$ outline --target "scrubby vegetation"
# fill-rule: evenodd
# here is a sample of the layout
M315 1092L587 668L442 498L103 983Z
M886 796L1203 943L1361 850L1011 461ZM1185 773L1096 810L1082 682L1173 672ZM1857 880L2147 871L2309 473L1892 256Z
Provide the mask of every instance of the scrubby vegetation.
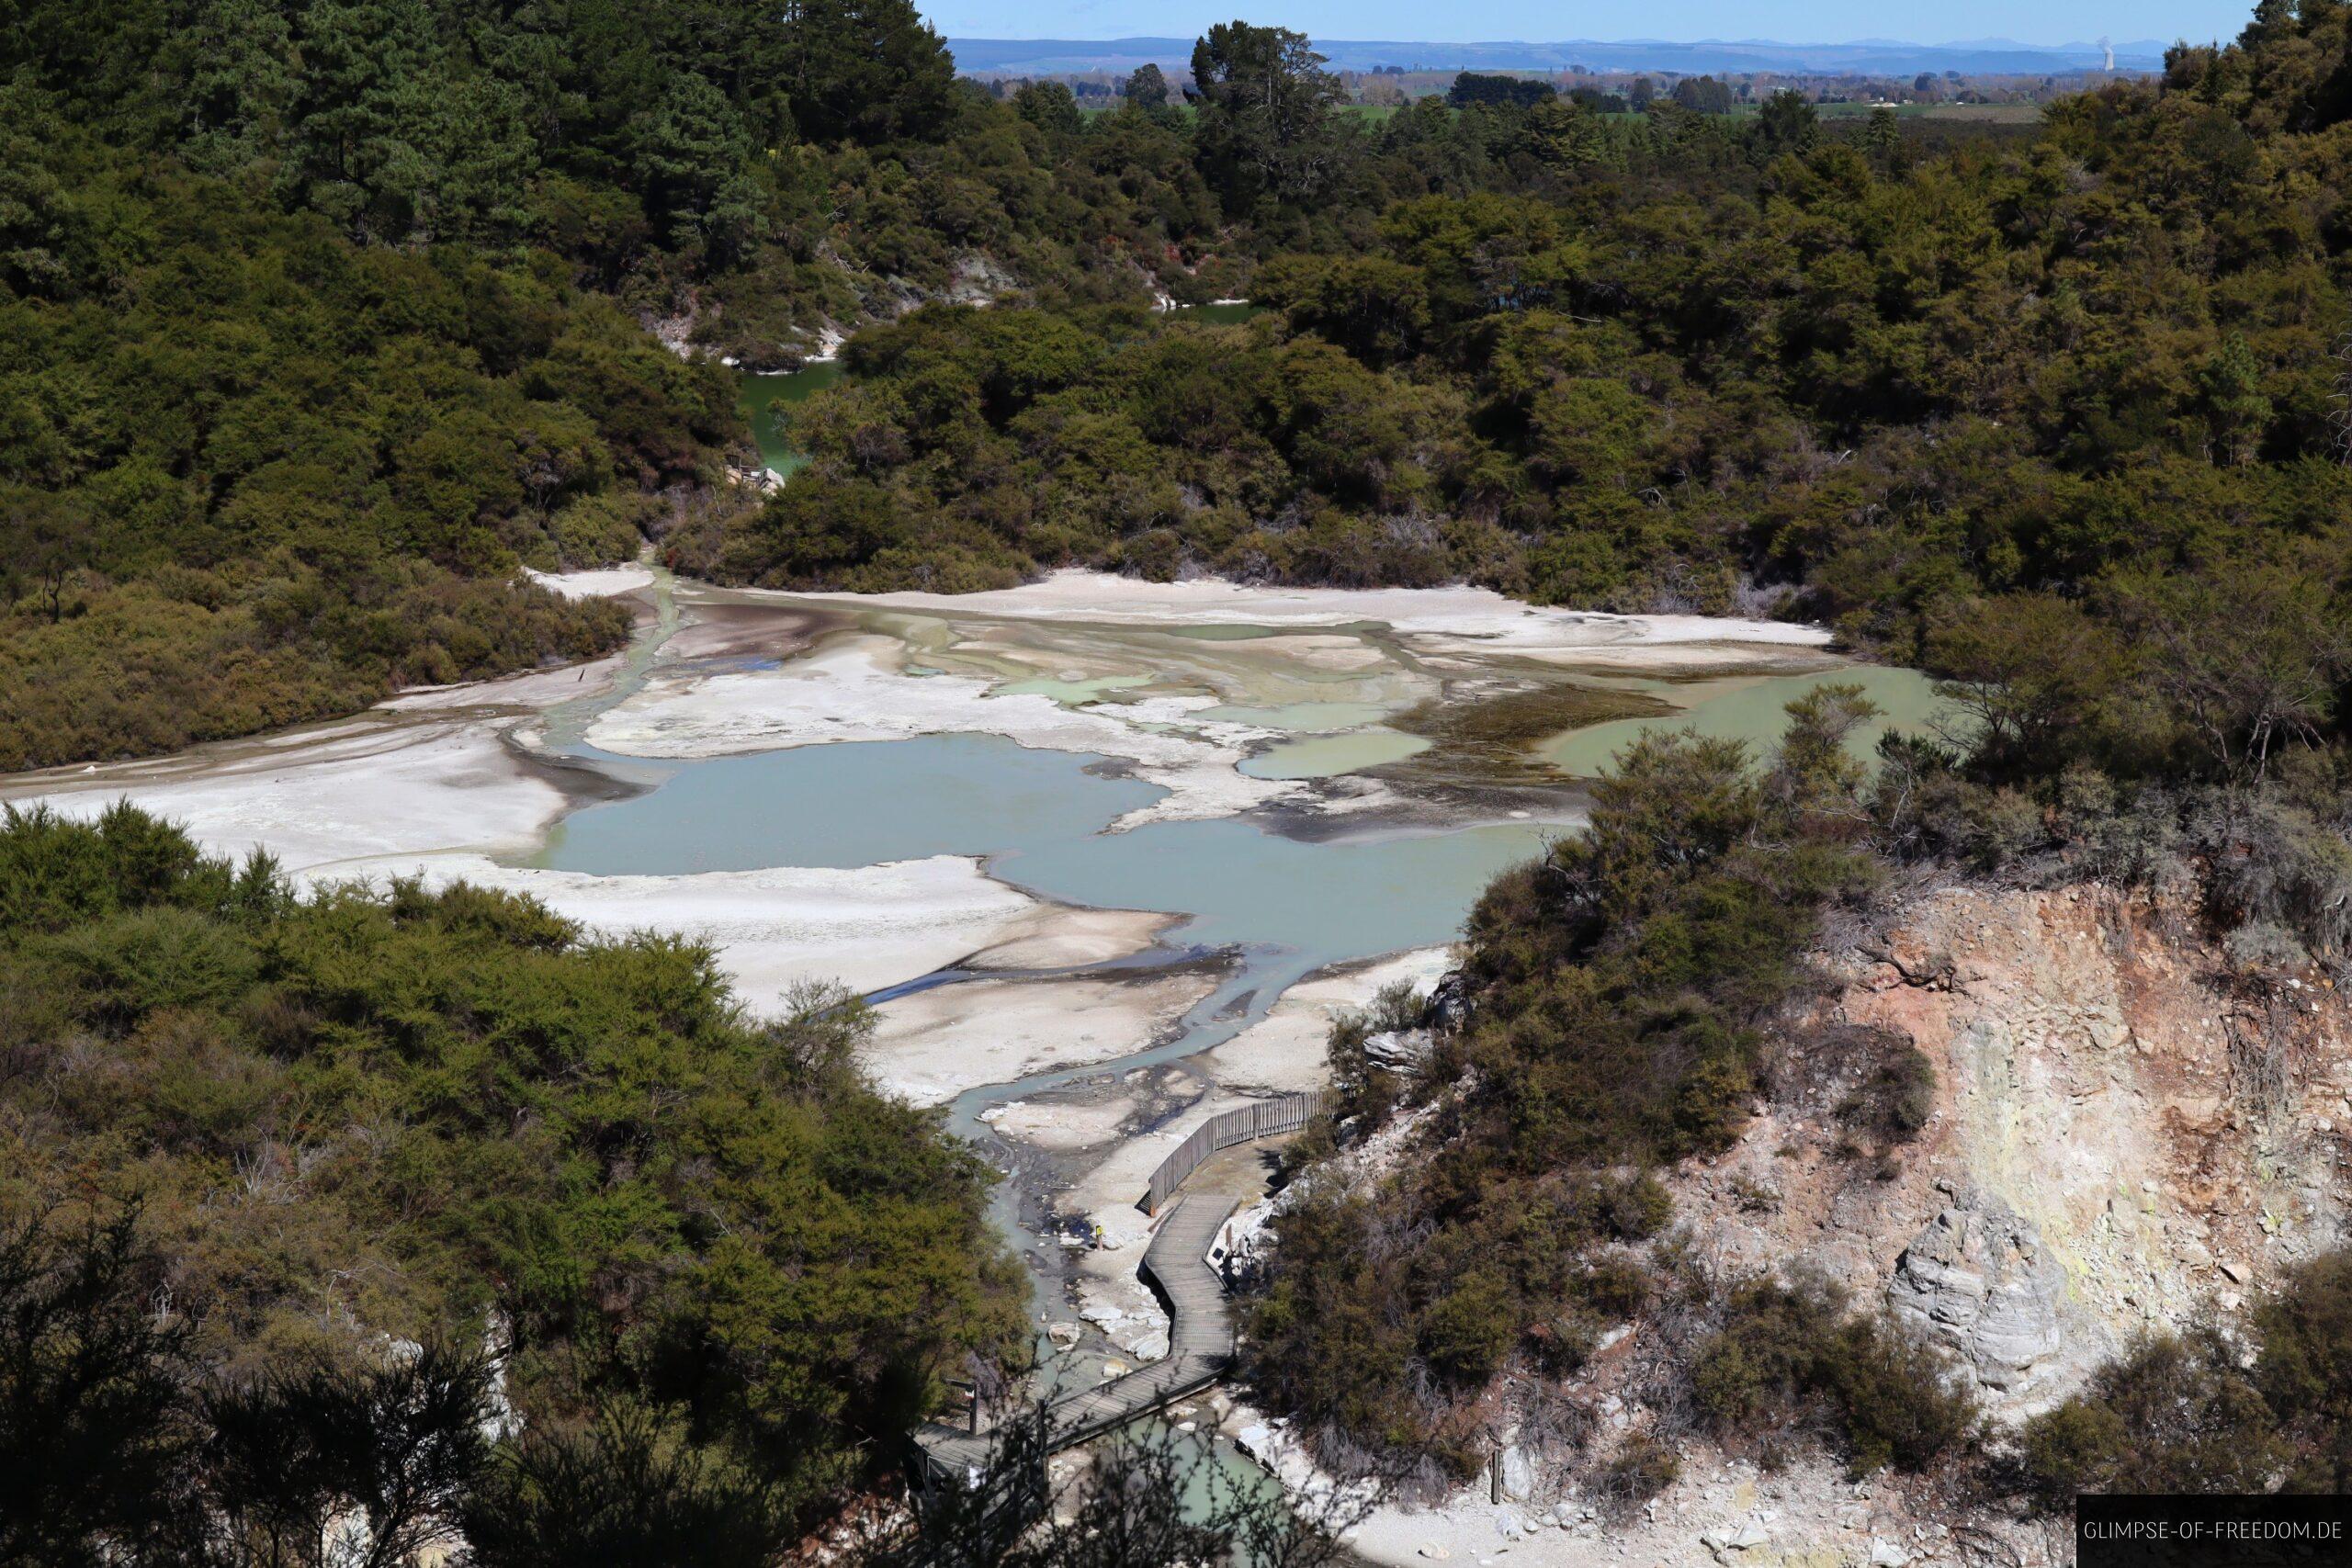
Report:
M62 121L35 92L6 91L9 174L23 199L0 203L0 770L158 751L362 707L396 685L469 679L605 651L624 637L628 617L616 605L570 604L516 579L518 564L592 564L636 551L642 493L714 477L738 423L725 381L664 354L609 302L578 290L561 268L447 247L427 253L354 246L318 215L279 212L239 186L110 151Z
M977 586L1075 561L1160 576L1197 570L1306 581L1475 580L1537 599L1620 608L1737 608L1769 584L1864 644L1977 684L2042 670L2027 703L2106 706L2069 744L2120 743L2154 717L2132 749L2267 747L2284 731L2199 738L2205 626L2245 617L2342 671L2312 619L2343 621L2336 573L2352 502L2329 414L2338 378L2352 131L2301 73L2342 46L2337 11L2315 6L2295 21L2265 24L2203 77L2186 55L2166 86L2120 84L2054 107L2034 137L1932 152L1779 113L1731 126L1668 111L1636 118L1647 141L1546 150L1542 105L1414 107L1339 146L1313 218L1252 205L1253 295L1271 313L1241 328L1204 329L1179 320L936 309L860 348L848 384L811 408L798 431L817 464L707 563L729 577L796 584ZM2278 125L2275 94L2312 100Z
M1818 1285L1759 1282L1732 1291L1723 1307L1721 1325L1697 1348L1690 1369L1693 1393L1704 1424L1736 1447L1753 1446L1769 1462L1786 1457L1796 1438L1817 1432L1828 1434L1844 1450L1858 1475L1889 1464L1915 1472L1957 1450L1970 1438L1976 1420L1972 1395L1958 1387L1947 1359L1909 1330L1883 1318L1849 1314L1837 1294Z
M2206 752L2259 772L2346 673L2339 563L2352 503L2332 421L2351 178L2336 6L2266 16L2228 51L2179 50L2166 79L2062 101L2032 135L1936 144L1873 122L1819 122L1793 98L1736 120L1660 101L1639 116L1469 85L1374 122L1347 116L1296 35L1236 24L1202 39L1193 113L1147 92L1093 117L1036 86L1001 101L967 83L904 5L708 7L649 20L603 4L539 10L316 0L271 11L28 6L0 33L24 155L4 235L20 471L9 474L11 630L33 656L24 694L71 722L17 745L17 761L152 748L346 705L394 680L447 678L578 651L612 634L590 611L513 603L512 560L611 552L648 524L613 498L715 476L718 448L741 435L722 388L647 345L627 312L752 363L789 362L819 335L922 300L1011 297L1034 310L935 306L854 343L849 383L811 404L797 433L816 460L763 510L688 530L672 559L731 581L859 588L996 586L1056 564L1333 582L1476 581L1540 599L1612 608L1794 608L1985 693L2008 754L2046 771L2060 750L2159 771ZM1271 310L1246 327L1204 328L1142 307L1245 290ZM209 655L157 681L184 701L109 699L193 643ZM292 514L370 543L327 555L281 537ZM163 335L227 310L243 333L162 353ZM38 629L78 610L102 615L87 637ZM222 386L189 383L189 363L246 367ZM275 329L283 288L317 319ZM265 417L282 402L345 434ZM160 427L120 410L187 408ZM322 386L317 356L356 363Z
M1342 1448L1424 1452L1459 1477L1487 1457L1479 1399L1498 1371L1517 1366L1542 1379L1574 1371L1604 1331L1631 1318L1661 1286L1632 1246L1659 1233L1670 1206L1653 1171L1688 1154L1723 1148L1745 1122L1767 1064L1759 1014L1783 993L1821 906L1862 897L1875 874L1847 815L1859 777L1837 739L1872 711L1855 688L1829 685L1792 705L1791 728L1769 771L1752 768L1740 743L1663 734L1644 738L1595 788L1589 829L1491 886L1469 921L1470 1023L1445 1038L1423 1081L1402 1087L1375 1073L1342 1073L1339 1117L1376 1115L1399 1097L1436 1107L1430 1150L1363 1191L1314 1180L1278 1222L1277 1268L1249 1324L1259 1385Z
M787 1524L896 1453L894 1444L967 1354L1017 1355L1020 1285L984 1220L985 1169L928 1114L881 1098L850 1064L865 1015L844 997L811 994L788 1019L759 1025L742 1019L704 950L657 936L596 942L528 901L463 886L292 894L266 863L207 860L176 830L122 807L90 826L12 815L0 827L0 1196L8 1214L0 1453L28 1457L0 1483L33 1497L102 1493L80 1513L44 1504L36 1517L85 1522L63 1562L147 1529L141 1510L258 1483L215 1474L230 1424L259 1441L282 1422L254 1415L252 1401L309 1411L321 1458L253 1458L254 1475L308 1490L252 1524L275 1530L371 1495L349 1450L415 1402L371 1394L353 1378L390 1376L386 1337L455 1349L398 1374L443 1377L434 1431L472 1431L481 1374L460 1365L487 1344L532 1435L497 1472L499 1495L587 1530L576 1487L652 1465L677 1506L750 1495ZM148 1484L178 1454L193 1468L175 1488ZM128 1370L85 1378L69 1369L114 1355Z
M2027 1487L2044 1504L2060 1507L2080 1492L2168 1493L2288 1491L2335 1494L2352 1489L2352 1254L2338 1251L2304 1264L2236 1325L2211 1325L2145 1339L2096 1374L2085 1391L2029 1424L2022 1435L2021 1467Z
M1928 667L1970 716L1964 732L1891 739L1872 771L1845 756L1859 694L1816 694L1770 758L1683 736L1643 740L1596 791L1592 830L1496 882L1470 920L1467 1016L1414 1071L1372 1062L1364 1036L1411 1022L1399 998L1340 1043L1345 1137L1420 1114L1427 1154L1365 1191L1309 1181L1250 1324L1258 1386L1344 1461L1458 1479L1491 1457L1483 1401L1499 1380L1554 1387L1639 1314L1679 1314L1686 1413L1734 1448L1826 1441L1856 1466L1923 1464L1967 1445L1971 1416L1913 1340L1806 1286L1702 1280L1673 1258L1663 1171L1732 1141L1777 1077L1771 1021L1820 925L1907 864L2046 882L2087 876L2190 886L2247 980L2345 959L2352 933L2352 795L2343 705L2352 662L2352 471L2343 462L2352 145L2344 6L2266 2L2233 45L2175 51L2162 82L2108 84L2013 136L1822 122L1793 95L1735 122L1703 78L1632 115L1481 78L1377 119L1347 116L1301 37L1233 23L1200 39L1188 112L1154 73L1101 116L1043 84L1000 99L967 83L903 0L510 6L480 0L31 1L0 24L0 769L155 751L356 707L401 683L479 677L610 649L624 616L532 589L518 569L615 560L654 536L681 569L768 586L985 589L1057 565L1348 584L1475 581L1549 603L1815 615L1881 658ZM207 862L173 830L122 811L95 828L12 818L0 833L0 1477L56 1527L0 1557L159 1562L225 1519L246 1556L312 1556L330 1513L460 1520L485 1563L621 1557L685 1536L706 1562L750 1562L870 1469L960 1357L1016 1345L1012 1283L985 1234L975 1164L848 1067L858 1011L830 996L770 1026L740 1018L700 951L655 939L597 943L529 904L467 889L292 894L267 868ZM2028 1435L2029 1485L2343 1483L2344 1290L2330 1262L2256 1314L2250 1364L2218 1330L2143 1346ZM837 328L880 319L797 426L812 462L766 502L712 498L743 432L726 378L657 342L786 366ZM1917 1052L1860 1035L1807 1044L1846 1075L1834 1114L1854 1156L1897 1160L1930 1089ZM1672 1433L1612 1448L1593 1484L1622 1503L1672 1477ZM1219 327L1148 307L1243 293L1264 312ZM1537 717L1498 705L1440 745L1470 751ZM488 1340L527 1426L493 1438Z

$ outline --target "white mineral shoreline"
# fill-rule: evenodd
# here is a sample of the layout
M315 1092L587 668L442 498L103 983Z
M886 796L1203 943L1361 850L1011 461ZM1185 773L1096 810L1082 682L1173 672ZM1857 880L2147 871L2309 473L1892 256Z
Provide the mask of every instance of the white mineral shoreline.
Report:
M994 734L1023 747L1117 759L1167 795L1112 824L1114 832L1153 822L1231 817L1280 806L1351 815L1396 804L1396 793L1377 779L1352 779L1349 789L1318 790L1310 781L1251 777L1238 769L1257 750L1293 738L1281 729L1203 716L1262 701L1251 682L1355 698L1376 690L1392 708L1438 693L1434 669L1477 678L1498 660L1588 669L1611 674L1746 669L1819 656L1828 632L1794 624L1689 616L1619 616L1527 606L1484 589L1359 590L1265 589L1207 580L1163 584L1072 570L1011 590L955 596L914 592L864 595L696 591L700 603L940 616L967 673L933 669L935 646L871 629L834 631L813 652L775 667L718 672L656 670L644 689L598 716L586 739L608 753L649 759L695 759L829 743L883 740L941 733ZM1136 682L1162 683L1162 693L1078 705L968 670L973 662L1048 671L1089 659L1115 660ZM1276 635L1242 644L1175 644L1127 635L1238 624L1274 628ZM1382 625L1426 664L1421 670L1352 630Z
M1177 917L1168 912L1065 909L993 879L970 857L943 856L854 870L791 868L644 876L596 876L522 866L579 796L560 767L530 759L518 746L550 708L605 692L632 660L615 658L476 684L408 693L353 719L135 762L0 780L0 798L88 818L120 797L181 823L212 852L269 852L302 884L416 874L437 884L459 877L533 896L602 935L659 928L709 943L753 1010L775 1009L797 982L827 977L869 992L967 959L1000 968L1061 967L1110 961L1150 947ZM1002 734L1023 745L1114 757L1170 793L1141 817L1224 817L1312 796L1310 784L1245 777L1235 765L1277 731L1199 718L1215 697L1172 694L1095 707L1064 705L1039 691L990 696L988 679L909 671L907 643L872 631L844 631L772 669L719 672L658 660L644 689L596 716L590 740L616 754L662 759L956 731ZM1355 633L1317 630L1381 622L1424 651L1600 660L1753 661L1759 649L1806 650L1826 639L1818 628L1685 617L1618 617L1532 609L1482 590L1272 590L1205 581L1158 585L1080 571L999 593L796 596L686 594L688 623L697 604L797 603L1053 624L1053 636L992 633L991 656L1051 661L1063 655L1072 622L1167 627L1249 622L1290 632L1244 647L1200 642L1198 681L1256 679L1320 692L1367 662ZM1197 997L1198 976L1148 980L978 982L891 1003L869 1060L880 1077L927 1101L1058 1063L1106 1059L1143 1048ZM1257 1089L1307 1082L1317 1072L1327 1009L1310 986L1217 1055L1216 1076ZM642 566L531 577L557 592L578 595L639 593L655 580ZM1132 656L1117 637L1082 642L1069 659ZM1357 781L1329 809L1383 798L1379 786Z
M1065 705L1036 693L989 695L989 681L949 674L909 675L895 666L904 650L893 638L855 635L837 639L777 669L652 679L646 689L598 716L586 734L589 743L610 753L651 759L695 759L833 743L900 739L933 734L989 734L1034 749L1116 758L1133 764L1137 775L1169 791L1167 798L1124 819L1123 827L1142 821L1233 816L1306 794L1300 784L1253 779L1236 771L1250 741L1272 734L1245 726L1193 722L1194 735L1169 734L1144 726L1187 720L1190 709L1213 705L1207 698L1122 705L1119 716Z
M1055 1068L1086 1066L1135 1055L1168 1037L1185 1014L1215 989L1220 976L1197 967L1174 973L1115 977L986 978L917 992L880 1004L876 1032L860 1056L870 1077L898 1097L918 1105L944 1105L969 1089L1014 1081Z
M755 590L733 591L746 598L773 597L809 603L1034 619L1169 626L1248 625L1323 626L1381 621L1398 633L1423 633L1518 651L1532 648L1593 649L1631 643L1652 647L1690 643L1821 647L1832 640L1828 629L1807 624L1682 615L1626 615L1528 605L1487 589L1464 586L1358 590L1264 587L1213 579L1155 582L1080 569L1068 569L1015 588L953 595L910 590L876 594L768 593Z

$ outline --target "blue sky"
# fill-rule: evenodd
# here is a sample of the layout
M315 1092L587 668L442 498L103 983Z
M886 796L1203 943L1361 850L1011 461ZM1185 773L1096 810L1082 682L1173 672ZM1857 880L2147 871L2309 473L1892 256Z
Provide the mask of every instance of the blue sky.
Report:
M1106 39L1125 36L1183 36L1238 15L1253 22L1283 25L1322 37L1362 39L1496 40L1765 39L1802 43L1880 39L1928 43L2001 38L2039 45L2089 40L2105 34L2119 41L2233 36L2251 11L2252 0L1986 0L1964 7L1907 0L1597 0L1564 6L1500 0L1457 0L1439 6L1425 0L934 0L922 8L942 34L965 37Z

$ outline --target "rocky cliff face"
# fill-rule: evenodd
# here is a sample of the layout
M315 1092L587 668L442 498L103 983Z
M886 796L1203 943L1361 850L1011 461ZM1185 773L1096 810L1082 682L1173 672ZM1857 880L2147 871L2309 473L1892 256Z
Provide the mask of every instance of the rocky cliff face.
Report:
M2136 1333L2235 1312L2289 1265L2346 1242L2352 1150L2352 1009L2320 973L2249 977L2234 970L2184 903L2088 886L2042 892L1964 886L1925 889L1815 956L1825 981L1775 1032L1771 1085L1735 1147L1672 1173L1675 1250L1725 1280L1812 1272L1840 1284L1859 1309L1883 1304L1948 1344L1996 1424L2013 1424L2059 1401ZM1588 1447L1571 1452L1526 1431L1507 1393L1492 1390L1503 1461L1495 1500L1485 1480L1428 1510L1383 1508L1351 1540L1367 1562L1489 1561L1504 1549L1538 1568L1609 1568L1624 1562L1721 1563L1732 1568L2059 1568L2074 1560L2067 1523L1981 1504L1948 1476L1883 1472L1857 1480L1816 1455L1775 1472L1713 1447L1650 1400L1688 1346L1664 1320L1613 1329L1559 1393L1589 1416ZM1600 1524L1580 1483L1623 1439L1664 1433L1679 1477L1631 1517ZM1932 1088L1901 1119L1917 1135L1889 1144L1855 1108L1871 1093L1871 1073L1914 1048L1932 1069ZM1339 1168L1369 1176L1410 1157L1436 1107L1385 1126ZM1419 1048L1403 1037L1383 1047L1408 1062Z
M2316 972L2249 983L2202 941L2186 907L2093 886L2042 892L1951 888L1920 895L1892 921L1821 957L1832 985L1786 1032L1785 1084L1732 1152L1679 1173L1678 1202L1703 1254L1726 1273L1810 1268L1844 1285L1860 1304L1879 1299L1946 1339L1973 1369L1989 1409L2012 1420L2053 1403L2137 1330L2179 1325L2201 1311L2230 1311L2282 1267L2345 1240L2352 1087L2346 999ZM1854 1090L1824 1043L1857 1029L1911 1043L1934 1067L1928 1119L1915 1142L1885 1152L1857 1148L1838 1112Z

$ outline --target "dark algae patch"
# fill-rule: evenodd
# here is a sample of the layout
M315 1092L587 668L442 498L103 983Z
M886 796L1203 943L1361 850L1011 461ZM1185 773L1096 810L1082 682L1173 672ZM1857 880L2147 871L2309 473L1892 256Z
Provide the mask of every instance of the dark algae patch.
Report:
M1385 776L1444 784L1528 784L1560 781L1564 776L1532 750L1537 742L1564 732L1616 720L1661 716L1677 711L1673 705L1645 694L1559 682L1465 703L1442 697L1425 702L1389 721L1393 728L1432 741L1430 750L1382 771Z

